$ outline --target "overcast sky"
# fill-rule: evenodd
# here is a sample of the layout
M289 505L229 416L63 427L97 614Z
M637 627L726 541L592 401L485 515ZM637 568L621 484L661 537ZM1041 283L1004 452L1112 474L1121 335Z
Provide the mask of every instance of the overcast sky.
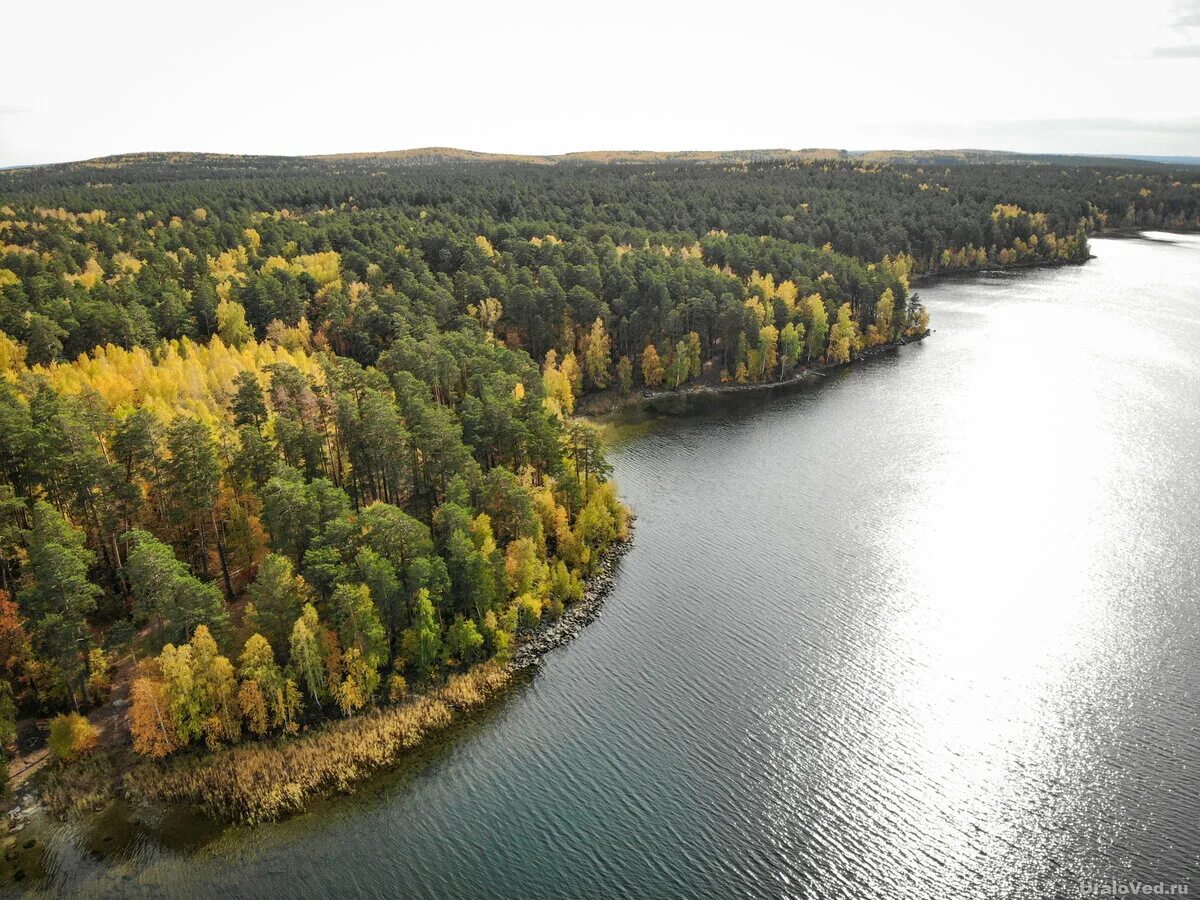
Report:
M131 0L36 2L11 3L5 12L4 75L0 82L0 165L72 160L122 152L160 150L302 154L444 146L504 152L553 153L584 149L887 148L975 147L1024 151L1200 155L1200 0L1061 0L984 4L955 0L689 3L630 0L532 2L436 0L417 2L210 0L202 4Z

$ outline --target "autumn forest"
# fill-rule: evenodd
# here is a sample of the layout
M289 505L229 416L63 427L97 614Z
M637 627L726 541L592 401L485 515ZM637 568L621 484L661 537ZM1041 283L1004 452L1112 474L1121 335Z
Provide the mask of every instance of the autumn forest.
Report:
M920 280L956 272L1085 262L1089 235L1114 228L1200 228L1200 187L1163 165L1089 161L876 159L834 155L683 161L461 159L435 152L428 156L299 158L144 155L0 172L0 743L16 753L19 722L48 718L51 754L65 762L46 792L78 793L71 766L123 779L121 790L156 800L204 800L216 814L249 822L278 816L381 765L502 685L520 642L568 611L631 528L596 429L580 415L631 406L647 393L774 383L924 337L933 325L919 298ZM230 774L271 771L289 765L288 786L252 797ZM122 709L113 727L97 711Z

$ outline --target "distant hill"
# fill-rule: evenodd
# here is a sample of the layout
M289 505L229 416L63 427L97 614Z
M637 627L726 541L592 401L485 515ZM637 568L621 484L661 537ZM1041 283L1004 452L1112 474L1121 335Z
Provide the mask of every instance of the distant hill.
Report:
M1063 154L1035 154L1006 151L975 149L932 149L928 150L883 150L851 151L846 154L848 158L880 163L924 165L985 164L1103 165L1109 166L1133 162L1178 165L1200 165L1200 157L1106 154L1077 155Z
M1105 155L1106 158L1152 162L1171 165L1179 165L1200 166L1200 156L1142 155Z
M440 164L450 162L480 163L485 162L519 162L546 165L572 163L617 164L698 162L713 163L731 163L785 160L835 159L847 157L846 151L824 148L814 148L797 150L779 149L766 149L674 151L611 150L579 151L556 155L529 155L492 153L440 147L428 147L396 151L370 152L319 155L311 158L337 161L352 160L390 160L415 164Z
M1103 154L1084 155L1034 154L1011 151L979 149L874 150L856 151L828 148L659 151L627 150L580 151L556 155L531 155L492 153L442 147L428 147L395 151L367 152L323 155L307 158L334 161L389 161L403 165L432 165L459 163L515 162L541 165L689 163L727 164L797 160L806 161L849 159L877 163L924 165L985 164L1106 165L1134 162L1192 165L1200 165L1200 157Z
M881 165L949 166L958 165L1036 165L1117 166L1200 165L1200 157L1136 156L1103 155L1079 156L1023 153L977 149L881 150L850 151L830 148L655 151L627 150L598 150L549 155L495 153L447 147L427 147L388 151L374 151L304 156L283 156L181 152L152 152L121 154L74 162L0 169L6 175L34 170L78 173L138 167L154 169L164 178L249 176L312 173L327 169L335 171L356 171L437 166L477 166L498 164L544 166L687 164L735 165L776 162L855 161Z

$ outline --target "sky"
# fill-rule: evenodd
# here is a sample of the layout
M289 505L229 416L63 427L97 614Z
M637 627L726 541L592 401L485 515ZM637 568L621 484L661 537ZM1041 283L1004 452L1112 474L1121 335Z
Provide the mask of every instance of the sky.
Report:
M655 150L831 147L843 149L985 148L1031 152L1200 155L1200 0L1057 0L1003 4L939 0L664 2L658 0L434 2L211 0L199 5L157 0L18 2L5 11L4 79L0 79L0 166L55 162L137 151L194 151L293 155L446 146L498 152L545 154L594 149Z

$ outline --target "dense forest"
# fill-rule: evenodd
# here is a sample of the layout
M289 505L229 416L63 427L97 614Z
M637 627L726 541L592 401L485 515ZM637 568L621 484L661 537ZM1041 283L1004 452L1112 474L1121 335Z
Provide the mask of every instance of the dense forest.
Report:
M580 398L679 388L696 381L774 382L815 363L835 364L928 332L928 317L912 287L915 277L990 267L1084 262L1088 234L1105 228L1200 228L1200 174L1138 164L991 162L932 166L824 155L762 160L601 162L362 157L311 159L144 155L0 173L0 740L11 744L19 716L55 715L50 744L64 758L84 753L97 739L84 713L105 702L117 678L130 679L132 747L149 758L287 733L433 689L478 663L508 659L522 630L562 614L628 524L595 431L571 416Z

